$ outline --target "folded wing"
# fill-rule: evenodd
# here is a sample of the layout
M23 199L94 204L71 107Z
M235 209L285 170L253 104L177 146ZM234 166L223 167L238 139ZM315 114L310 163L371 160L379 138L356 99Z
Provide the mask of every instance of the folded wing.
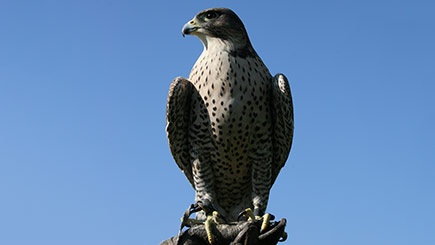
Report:
M289 154L291 148L293 136L294 126L293 105L290 87L287 78L282 74L278 74L273 77L272 94L273 128L273 135L274 139L273 144L273 150L274 154L273 158L272 175L272 184L274 183L282 167L284 166Z

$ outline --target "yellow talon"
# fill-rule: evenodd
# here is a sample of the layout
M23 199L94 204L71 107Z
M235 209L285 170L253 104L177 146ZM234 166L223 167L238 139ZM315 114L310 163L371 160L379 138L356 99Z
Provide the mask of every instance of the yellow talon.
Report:
M212 216L208 216L205 222L205 227L208 239L209 244L213 244L213 237L211 231Z
M271 220L271 215L268 213L267 213L261 217L262 216L255 216L251 208L246 208L242 215L246 217L248 217L248 221L259 220L263 221L262 222L260 229L260 232L262 232L267 229L267 228L269 224L270 218Z
M212 232L212 225L215 224L219 224L220 222L219 218L218 217L218 212L213 210L212 215L208 216L205 222L205 227L209 244L213 244L214 240Z
M246 210L245 208L245 212L244 216L247 217L248 217L248 221L251 221L256 219L256 217L253 212L251 208L247 208Z
M271 214L267 213L262 217L262 223L261 227L260 232L262 232L267 229L268 225L269 225L270 215Z

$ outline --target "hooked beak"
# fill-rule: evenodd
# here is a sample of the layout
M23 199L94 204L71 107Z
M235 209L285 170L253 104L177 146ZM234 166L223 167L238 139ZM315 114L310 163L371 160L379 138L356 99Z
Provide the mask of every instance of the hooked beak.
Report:
M192 20L190 21L184 25L182 29L182 33L183 37L186 35L192 34L193 33L200 28L196 23L195 20Z

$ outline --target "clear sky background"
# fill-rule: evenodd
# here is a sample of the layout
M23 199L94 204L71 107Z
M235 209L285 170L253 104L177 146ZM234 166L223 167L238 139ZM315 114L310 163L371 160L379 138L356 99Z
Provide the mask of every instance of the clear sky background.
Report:
M291 82L295 109L295 136L291 155L272 190L268 210L279 218L287 217L289 238L286 244L309 245L384 245L435 245L435 22L433 1L245 1L108 1L104 0L60 1L4 1L0 2L0 244L17 245L88 245L155 244L177 233L181 215L193 200L194 193L186 178L177 167L169 151L165 131L165 105L170 82L177 76L187 77L203 46L195 36L181 37L181 27L198 12L206 8L221 6L232 8L244 21L254 47L272 73L285 73Z

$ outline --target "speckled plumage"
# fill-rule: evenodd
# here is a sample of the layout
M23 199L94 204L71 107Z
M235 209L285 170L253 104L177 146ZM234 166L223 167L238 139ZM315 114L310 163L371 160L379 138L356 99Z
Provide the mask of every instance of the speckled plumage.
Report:
M287 79L281 74L272 77L260 58L254 51L241 21L231 10L218 8L202 11L193 20L188 23L193 33L186 33L198 36L204 44L204 50L194 66L188 79L178 77L172 82L169 93L167 108L167 130L170 147L175 160L196 191L195 201L209 199L227 221L234 221L239 213L249 207L261 212L266 210L270 189L289 154L293 135L293 110L290 90ZM207 18L212 11L213 18Z

